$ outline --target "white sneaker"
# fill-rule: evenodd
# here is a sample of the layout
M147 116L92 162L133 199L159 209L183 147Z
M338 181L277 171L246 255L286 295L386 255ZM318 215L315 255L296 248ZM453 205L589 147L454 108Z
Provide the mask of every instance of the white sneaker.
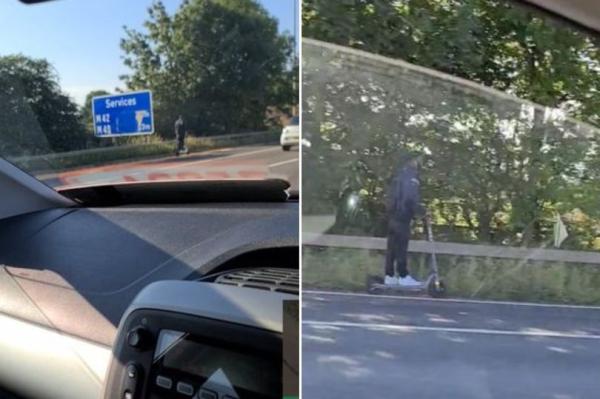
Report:
M407 276L398 278L398 283L400 286L409 287L414 287L421 286L423 283L419 281L414 279L412 276L408 275Z
M394 276L390 276L386 275L384 279L384 284L388 286L397 286L399 281L398 278Z

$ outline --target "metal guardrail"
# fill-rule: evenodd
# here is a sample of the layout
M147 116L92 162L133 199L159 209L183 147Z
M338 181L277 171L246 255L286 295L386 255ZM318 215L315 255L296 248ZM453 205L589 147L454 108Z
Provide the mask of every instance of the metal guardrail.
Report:
M431 242L420 240L410 240L408 252L421 253L431 253L458 256L516 259L523 261L537 261L594 264L600 265L600 252L577 251L541 248L525 248L443 242ZM303 233L302 238L303 245L326 247L351 248L357 249L380 250L386 250L386 238L308 233Z

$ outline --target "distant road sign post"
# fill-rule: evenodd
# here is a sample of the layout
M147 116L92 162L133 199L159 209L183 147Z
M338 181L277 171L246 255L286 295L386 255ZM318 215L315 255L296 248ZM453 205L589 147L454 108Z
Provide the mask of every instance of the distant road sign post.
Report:
M133 92L100 96L92 98L92 111L94 127L94 134L98 137L115 137L152 134L154 130L152 102L152 95L150 91L139 91Z

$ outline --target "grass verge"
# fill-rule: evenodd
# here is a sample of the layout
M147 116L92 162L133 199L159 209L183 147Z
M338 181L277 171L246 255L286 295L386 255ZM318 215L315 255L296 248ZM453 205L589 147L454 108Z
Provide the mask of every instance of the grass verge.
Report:
M127 160L128 161L157 158L174 154L175 141L156 141L150 143L118 146L60 153L56 153L36 156L12 158L8 160L20 168L35 174L64 171L85 166L98 166ZM186 140L186 145L190 152L199 152L219 148L233 146L240 146L256 144L269 144L276 143L279 138L280 133L275 131L242 134L201 137L191 137Z
M491 258L437 255L441 276L446 284L448 296L466 298L594 305L600 305L600 265L551 262L539 262ZM305 246L303 250L303 284L304 288L366 292L367 280L368 275L383 275L384 251L370 250ZM409 254L409 263L412 275L422 278L427 276L429 256L425 254Z

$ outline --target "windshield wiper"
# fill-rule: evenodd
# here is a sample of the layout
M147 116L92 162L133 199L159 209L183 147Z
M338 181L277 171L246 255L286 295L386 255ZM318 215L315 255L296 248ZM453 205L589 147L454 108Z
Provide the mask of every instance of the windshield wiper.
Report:
M113 206L129 204L183 204L213 202L286 202L292 197L288 191L290 185L287 181L280 179L266 179L261 180L168 181L108 184L63 189L58 191L63 195L84 206Z

